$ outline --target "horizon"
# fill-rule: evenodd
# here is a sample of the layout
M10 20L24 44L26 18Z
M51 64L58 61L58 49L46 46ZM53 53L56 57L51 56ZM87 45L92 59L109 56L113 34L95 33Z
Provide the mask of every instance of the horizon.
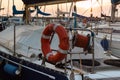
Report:
M92 0L92 2L91 4L91 0L87 0L85 1L80 1L76 3L77 9L77 13L81 15L87 16L89 17L91 13L91 7L92 9L92 13L95 18L97 16L100 17L100 14L103 13L106 15L110 16L111 14L111 0L104 0L101 4L101 0ZM3 15L8 15L8 16L12 15L12 10L13 0L3 0L2 3L1 8L5 8L3 11L2 9L0 13L1 17ZM52 14L51 17L52 17L56 16L57 6L58 5L46 5L48 6L43 6L41 9L41 11L44 11L44 9L46 13L50 13ZM14 0L14 3L17 9L18 10L22 10L24 9L24 5L22 1L23 0ZM69 12L69 10L71 3L65 3L63 4L59 4L59 6L60 10ZM31 15L34 16L35 16L35 12L34 14ZM102 12L101 9L101 5L102 7ZM116 15L119 16L120 16L120 14ZM120 12L118 9L118 13ZM40 17L43 15L39 15ZM119 8L119 7L120 6L116 7Z

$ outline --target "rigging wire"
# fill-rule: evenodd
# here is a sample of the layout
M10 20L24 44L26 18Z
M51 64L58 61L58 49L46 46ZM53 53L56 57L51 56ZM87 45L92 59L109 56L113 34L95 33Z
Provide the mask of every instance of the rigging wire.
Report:
M89 10L91 9L89 8L85 10L82 14L83 15ZM90 5L96 4L96 2L95 2Z
M89 8L83 12L82 15L84 15L89 9Z
M97 0L98 3L101 9L101 14L103 11L103 0L101 0L101 4L99 1L100 0Z

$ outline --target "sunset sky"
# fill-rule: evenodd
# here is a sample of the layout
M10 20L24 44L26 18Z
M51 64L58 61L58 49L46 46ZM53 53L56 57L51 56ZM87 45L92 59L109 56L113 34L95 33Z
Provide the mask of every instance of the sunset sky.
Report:
M92 11L93 16L100 16L101 12L101 0L92 0L92 4L91 1L91 0L87 0L85 1L81 1L76 3L77 9L77 13L82 15L89 16L90 16L91 11L90 13L91 6L93 9L92 8L93 13ZM2 0L2 8L6 8L0 12L0 15L12 15L12 10L13 0ZM102 6L103 8L102 12L107 15L110 15L111 9L111 0L103 0ZM49 6L45 6L47 7L43 6L41 10L43 11L45 7L46 8L45 11L46 12L53 14L50 16L56 16L56 12L57 8L55 7L58 5L53 5ZM20 10L24 9L24 5L22 1L23 0L14 0L15 3L14 3L16 6L18 10ZM71 3L67 3L63 4L60 4L59 7L62 11L69 11L69 6L70 8ZM34 14L33 15L34 17Z

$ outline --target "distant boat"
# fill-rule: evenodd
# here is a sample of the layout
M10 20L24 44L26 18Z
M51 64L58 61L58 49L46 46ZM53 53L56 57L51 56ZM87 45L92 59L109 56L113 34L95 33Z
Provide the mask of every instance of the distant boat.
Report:
M109 48L111 52L112 50L112 55L119 57L120 57L120 53L119 55L120 51L120 46L118 45L120 41L120 36L119 38L120 30L120 26L119 28L120 23L118 22L111 24L111 26L107 25L108 24L100 25L99 26L99 27L95 29L94 29L97 34L96 36L100 39L102 40L104 38L105 34L106 36L109 41Z
M112 52L112 56L113 55L120 58L120 46L118 45L120 42L120 36L119 38L120 30L120 22L116 20L118 19L115 18L116 8L117 4L118 5L120 1L118 0L112 0L111 3L112 1L112 12L110 17L109 15L109 21L104 22L104 21L100 23L99 22L96 28L94 28L94 29L97 34L97 37L101 39L103 39L103 38L106 34L108 41L109 39L109 48ZM116 7L113 8L114 5ZM107 17L105 16L104 16L105 18Z

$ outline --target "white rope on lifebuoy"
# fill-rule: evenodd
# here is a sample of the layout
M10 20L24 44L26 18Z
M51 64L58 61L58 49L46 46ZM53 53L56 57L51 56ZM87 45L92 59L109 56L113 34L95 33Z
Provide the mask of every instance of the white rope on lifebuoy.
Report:
M51 36L49 36L42 34L42 38L46 39L50 39Z

